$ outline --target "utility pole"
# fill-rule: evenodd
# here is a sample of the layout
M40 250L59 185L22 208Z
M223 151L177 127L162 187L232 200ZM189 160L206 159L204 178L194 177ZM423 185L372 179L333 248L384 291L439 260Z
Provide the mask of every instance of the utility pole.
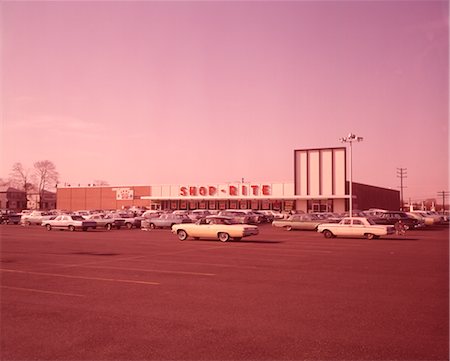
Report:
M444 215L445 211L445 198L449 196L449 192L447 191L439 191L441 192L437 192L438 196L442 196L442 212Z
M403 185L403 179L406 178L407 178L407 168L397 168L397 177L400 178L400 196L401 200L400 209L402 212L404 207L403 196L403 189L407 187Z

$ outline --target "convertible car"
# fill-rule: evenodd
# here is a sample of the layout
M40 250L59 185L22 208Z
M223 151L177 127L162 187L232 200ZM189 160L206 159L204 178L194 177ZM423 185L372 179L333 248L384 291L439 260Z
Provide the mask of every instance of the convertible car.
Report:
M209 217L202 218L195 223L179 224L172 225L172 232L177 235L180 240L185 240L189 237L193 237L195 239L205 238L206 239L218 239L222 242L225 242L231 239L240 240L244 237L258 234L259 230L257 226L245 224L234 224L231 217L221 216L207 216Z

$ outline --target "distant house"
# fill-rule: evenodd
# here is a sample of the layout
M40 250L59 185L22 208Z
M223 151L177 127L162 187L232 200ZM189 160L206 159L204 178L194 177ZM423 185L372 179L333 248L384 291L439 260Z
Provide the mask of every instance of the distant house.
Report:
M57 193L44 190L42 199L41 200L41 195L37 192L29 192L28 195L28 199L27 208L30 209L34 209L47 210L56 209L56 194Z
M16 211L20 211L27 208L27 196L26 192L9 186L0 186L0 209L6 209Z

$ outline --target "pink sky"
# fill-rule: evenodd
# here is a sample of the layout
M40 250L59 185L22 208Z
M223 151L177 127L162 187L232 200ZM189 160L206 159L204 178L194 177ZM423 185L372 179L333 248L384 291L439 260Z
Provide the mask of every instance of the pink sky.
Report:
M418 1L162 2L56 2L25 2L5 1L0 4L2 13L2 125L0 178L8 178L13 163L20 162L30 169L35 161L48 159L54 162L60 174L60 182L85 185L97 179L106 180L112 185L227 183L245 178L249 182L293 182L293 149L342 146L338 139L352 132L365 139L353 147L353 177L356 182L396 189L401 185L395 169L407 168L405 200L437 197L437 191L448 190L449 36L448 29L449 8L447 1Z

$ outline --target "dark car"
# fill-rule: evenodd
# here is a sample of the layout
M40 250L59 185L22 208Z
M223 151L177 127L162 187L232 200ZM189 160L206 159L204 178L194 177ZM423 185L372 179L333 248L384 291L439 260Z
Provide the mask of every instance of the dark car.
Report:
M413 217L404 212L398 211L388 211L381 214L377 217L372 218L377 224L388 225L394 225L400 222L408 227L408 229L415 229L423 226L424 223Z
M0 223L9 224L19 224L21 219L21 214L19 214L13 211L9 210L1 210L0 215Z

